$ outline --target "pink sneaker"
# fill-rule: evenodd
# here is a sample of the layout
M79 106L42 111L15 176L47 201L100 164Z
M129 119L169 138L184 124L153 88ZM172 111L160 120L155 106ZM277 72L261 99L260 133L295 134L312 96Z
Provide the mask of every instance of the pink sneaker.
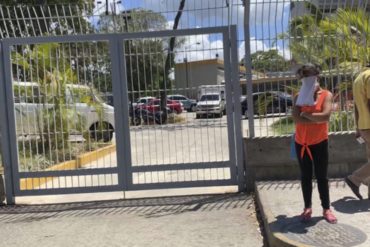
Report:
M310 208L305 208L302 214L301 215L301 220L304 222L310 221L311 219L312 213L312 209Z
M333 213L330 209L325 209L323 212L323 216L328 223L335 224L337 223L337 219Z

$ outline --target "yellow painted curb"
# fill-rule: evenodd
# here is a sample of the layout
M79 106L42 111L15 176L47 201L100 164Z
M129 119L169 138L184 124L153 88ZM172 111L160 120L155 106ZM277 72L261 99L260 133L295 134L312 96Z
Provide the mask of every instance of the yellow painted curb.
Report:
M90 152L78 156L76 160L78 167L81 167L87 164L97 160L111 153L116 151L116 145L109 145L109 146Z
M76 160L72 160L60 163L44 170L47 171L55 171L70 170L74 170L79 168L87 164L97 160L111 153L116 151L116 146L117 145L113 144L106 147L93 151L78 156ZM51 177L38 177L36 178L26 178L20 179L20 190L30 190L39 187L44 184L54 179Z

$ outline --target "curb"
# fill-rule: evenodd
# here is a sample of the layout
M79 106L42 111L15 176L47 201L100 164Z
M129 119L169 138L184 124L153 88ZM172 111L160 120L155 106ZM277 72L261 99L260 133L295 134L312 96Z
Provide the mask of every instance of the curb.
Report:
M261 194L259 194L258 188L258 184L256 181L255 186L255 191L257 203L258 207L260 211L265 233L270 247L312 247L312 246L300 243L290 239L283 235L282 233L274 231L274 229L270 229L270 224L275 221L275 218L270 209L266 206L264 208L262 201L266 201Z
M55 171L70 170L74 170L82 167L87 164L97 160L115 151L116 151L116 146L117 145L113 144L108 146L80 155L74 160L66 161L55 165L44 170L47 171ZM54 179L54 177L37 177L35 178L24 178L20 179L20 190L30 190L39 187L44 184Z

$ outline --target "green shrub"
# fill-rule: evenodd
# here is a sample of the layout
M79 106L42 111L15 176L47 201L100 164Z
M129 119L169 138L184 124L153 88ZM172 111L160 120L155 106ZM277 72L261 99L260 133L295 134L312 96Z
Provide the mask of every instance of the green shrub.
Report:
M329 131L332 132L351 131L355 129L354 118L353 113L351 112L334 112L331 114L329 126ZM279 135L285 135L293 133L295 128L294 122L292 116L286 116L288 117L281 118L273 123L270 127Z
M341 111L343 112L334 112L331 114L330 121L329 131L332 132L350 131L355 130L354 116L352 112L347 112Z

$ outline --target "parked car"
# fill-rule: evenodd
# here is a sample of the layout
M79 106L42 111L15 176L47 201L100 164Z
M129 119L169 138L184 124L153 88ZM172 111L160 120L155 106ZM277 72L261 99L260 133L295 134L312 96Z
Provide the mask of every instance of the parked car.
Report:
M146 104L148 104L150 101L155 99L155 97L149 96L145 97L142 97L137 99L136 102L133 103L134 108L135 107L140 106Z
M106 142L112 140L115 125L114 118L114 108L103 101L93 88L84 85L66 84L65 97L66 108L76 113L75 122L69 125L71 133L81 134L81 132L89 132L91 137L96 140L102 140ZM53 100L48 100L46 95L43 94L39 83L31 82L15 82L13 84L17 134L20 136L32 136L39 135L47 123L44 123L45 115L55 110Z
M169 95L166 97L170 100L172 100L177 101L182 103L185 110L189 112L195 112L196 110L196 104L197 104L196 100L187 98L186 96L180 95Z
M273 114L280 113L285 113L289 112L292 108L293 104L293 100L291 95L287 93L279 91L268 91L264 92L257 92L252 94L253 98L254 114L259 115ZM241 100L241 108L242 114L246 117L248 117L247 97L242 95Z
M225 110L225 103L224 99L222 99L220 94L218 93L208 93L210 94L205 94L201 96L196 108L196 118L199 118L204 115L211 115L215 116L222 117Z
M135 126L140 125L142 122L147 123L151 123L162 124L166 123L167 119L167 115L163 113L165 112L159 111L151 112L146 109L145 109L138 107L133 110L131 107L129 111L131 122L131 124Z
M150 112L158 112L160 109L160 99L152 99L154 100L150 100L147 104L143 104L138 106L136 106L136 108L145 109L149 111ZM176 113L179 114L183 111L183 107L182 107L181 103L173 100L167 100L167 108L171 111Z

